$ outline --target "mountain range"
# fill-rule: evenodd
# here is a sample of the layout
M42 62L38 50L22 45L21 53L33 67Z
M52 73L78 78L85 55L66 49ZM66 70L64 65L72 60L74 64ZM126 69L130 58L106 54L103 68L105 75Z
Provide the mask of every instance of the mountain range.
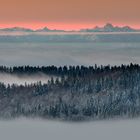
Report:
M65 32L65 30L55 30L57 29L52 30L47 27L43 27L45 28L35 30L27 28L19 27L13 27L11 28L1 28L0 31L5 32Z
M96 26L95 28L90 28L92 29L86 28L88 29L82 29L78 31L80 32L140 32L140 30L138 29L134 29L128 26L118 27L120 26L113 26L113 25L109 23L108 22L105 26L101 27ZM12 28L1 28L0 31L7 32L17 32L15 31L20 32L67 32L69 31L61 30L55 30L57 29L52 30L47 27L45 27L41 29L34 30L27 28L18 27L14 27Z
M86 32L139 32L140 30L131 28L132 27L126 26L121 27L117 26L113 26L113 25L109 23L108 22L105 26L101 27L96 26L95 28L91 29L82 29L79 31Z

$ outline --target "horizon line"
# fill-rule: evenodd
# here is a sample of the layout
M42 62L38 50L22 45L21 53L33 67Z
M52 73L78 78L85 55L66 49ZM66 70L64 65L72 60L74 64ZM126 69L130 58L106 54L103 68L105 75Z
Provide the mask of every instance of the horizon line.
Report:
M46 24L48 23L44 24L46 23L42 24L24 24L20 23L19 25L15 24L11 25L12 24L0 24L0 30L5 29L19 28L28 29L34 31L40 30L46 28L48 28L48 30L54 30L69 31L80 31L84 29L95 29L97 27L102 28L106 26L107 24L111 24L114 27L119 27L121 28L126 27L130 27L132 29L136 30L140 30L140 27L136 26L135 27L131 25L125 24L113 24L109 22L106 23L97 25L91 24L69 24L71 25L67 24L61 24L61 27L60 24L56 26L52 24ZM76 26L80 26L78 27L76 29ZM68 25L69 27L69 28L67 27Z

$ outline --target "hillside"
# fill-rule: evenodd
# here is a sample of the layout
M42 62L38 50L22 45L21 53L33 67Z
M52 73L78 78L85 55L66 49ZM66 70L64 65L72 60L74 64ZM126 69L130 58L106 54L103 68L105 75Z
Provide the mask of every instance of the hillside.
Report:
M0 85L0 118L13 118L21 116L31 117L36 117L53 119L68 120L76 120L74 121L89 120L105 119L114 118L129 118L138 117L140 114L140 66L131 64L130 65L114 66L115 67L105 66L97 67L96 65L93 67L76 66L65 67L67 66L61 67L50 66L48 67L14 67L12 68L0 67L0 72L5 73L16 74L19 76L25 73L31 75L39 72L53 77L48 81L45 85L40 82L32 84L18 85L4 85L2 82ZM60 77L55 79L54 80L53 76Z

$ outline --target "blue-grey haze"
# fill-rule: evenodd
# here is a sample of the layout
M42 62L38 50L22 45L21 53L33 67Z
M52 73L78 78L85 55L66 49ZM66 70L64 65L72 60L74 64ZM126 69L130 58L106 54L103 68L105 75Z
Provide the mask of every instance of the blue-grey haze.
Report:
M27 42L24 40L16 42L16 41L11 42L8 40L0 41L0 65L12 66L31 65L35 66L50 65L54 65L58 66L62 65L85 65L87 66L96 64L101 65L106 65L108 64L113 65L117 65L133 63L140 63L140 42L137 37L137 41L133 41L132 36L132 41L129 41L129 38L126 38L127 41L122 42L121 37L116 41L104 41L98 42L94 41L76 42L56 42L56 43L44 41L45 42L31 41ZM0 121L0 139L7 140L23 140L27 139L32 140L37 140L39 139L44 140L48 139L49 140L93 140L93 139L98 140L138 140L140 136L139 132L140 128L139 120L133 121L100 122L84 123L81 124L77 123L73 124L49 121L35 120L31 120L21 119L23 120L7 121ZM8 82L8 80L3 78L3 82ZM14 83L15 78L16 77L12 77ZM98 39L94 35L93 38ZM16 79L17 82L17 76Z
M66 123L54 121L32 120L21 119L13 121L8 122L2 121L0 123L0 138L3 140L139 140L140 134L139 132L140 128L140 120L128 120L114 121L98 122L76 123Z
M0 65L12 66L27 65L41 65L39 66L46 65L54 65L58 66L63 65L94 65L95 63L99 65L106 65L108 64L113 65L128 64L132 62L133 63L140 63L140 43L123 42L119 43L120 42L114 43L116 42L104 43L105 42L99 43L90 42L84 43L74 43L70 42L64 43L33 43L35 42L29 43L23 43L25 42L17 43L8 43L4 42L6 43L0 43Z

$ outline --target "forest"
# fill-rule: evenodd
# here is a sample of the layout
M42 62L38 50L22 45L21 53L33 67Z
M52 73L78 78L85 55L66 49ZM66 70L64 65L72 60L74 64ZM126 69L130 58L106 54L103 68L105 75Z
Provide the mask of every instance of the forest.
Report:
M0 83L0 119L11 119L21 117L31 117L47 119L54 119L74 121L92 120L96 120L118 118L132 118L140 116L140 65L132 63L128 65L114 66L106 65L108 66L91 66L87 67L83 66L62 66L64 67L48 66L37 67L29 66L18 66L12 67L0 66L0 73L5 74L15 74L19 76L25 74L32 75L40 73L53 77L47 83L43 84L40 81L36 83L21 85L15 85L17 84L9 85L5 85L4 83Z

